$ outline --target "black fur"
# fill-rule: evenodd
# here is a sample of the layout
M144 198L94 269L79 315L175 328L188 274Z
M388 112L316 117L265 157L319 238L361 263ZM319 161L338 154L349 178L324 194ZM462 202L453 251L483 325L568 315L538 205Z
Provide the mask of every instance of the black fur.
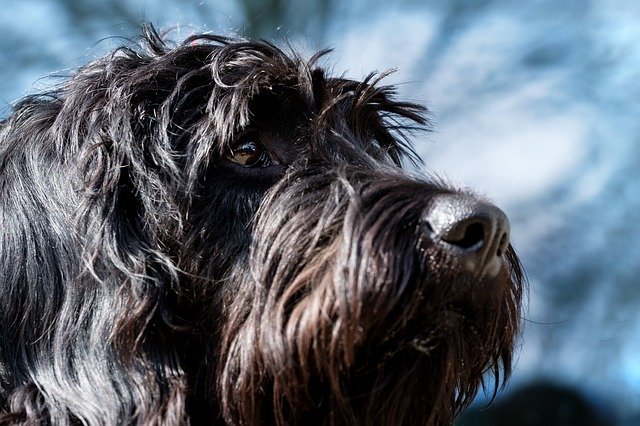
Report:
M380 76L371 75L362 82L332 77L317 65L324 51L307 61L265 42L198 34L174 46L147 27L144 49L123 48L82 68L55 91L21 100L0 129L0 424L289 424L446 424L473 399L487 369L495 372L497 385L509 374L514 340L518 331L523 272L511 247L499 275L482 281L467 272L420 229L420 216L435 195L460 192L441 183L413 177L402 170L403 160L418 160L405 138L412 130L426 125L423 107L395 100L393 88L379 85ZM253 167L241 165L248 157Z

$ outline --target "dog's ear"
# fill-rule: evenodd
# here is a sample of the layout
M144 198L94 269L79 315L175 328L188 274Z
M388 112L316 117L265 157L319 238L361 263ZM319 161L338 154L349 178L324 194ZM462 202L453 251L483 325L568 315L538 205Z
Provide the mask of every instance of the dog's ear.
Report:
M162 59L122 50L108 58L99 60L83 68L60 89L59 96L61 107L51 131L56 138L56 144L69 153L69 161L75 162L77 174L76 189L80 200L76 215L77 232L83 248L80 281L93 281L108 289L119 298L118 302L126 313L115 319L117 324L113 336L120 344L132 347L140 343L147 324L158 319L168 321L170 316L165 299L179 287L176 260L170 249L181 233L183 208L181 204L182 173L179 163L182 156L176 150L168 119L162 116L162 107L177 82L170 69L151 73L146 65Z
M168 94L160 89L171 71L151 76L143 64L153 63L152 57L123 51L85 66L50 95L30 97L16 106L11 117L0 125L0 187L6 196L0 206L0 221L11 225L0 231L1 279L0 298L9 309L0 308L0 319L12 330L1 337L3 348L0 361L0 399L17 406L32 406L33 418L44 419L48 410L52 418L66 419L72 417L83 423L116 423L129 420L147 424L151 418L166 418L168 411L184 412L184 400L173 390L186 384L175 347L171 343L177 319L172 315L179 274L170 247L182 224L178 197L180 177L175 154L155 108ZM4 392L16 385L10 397Z

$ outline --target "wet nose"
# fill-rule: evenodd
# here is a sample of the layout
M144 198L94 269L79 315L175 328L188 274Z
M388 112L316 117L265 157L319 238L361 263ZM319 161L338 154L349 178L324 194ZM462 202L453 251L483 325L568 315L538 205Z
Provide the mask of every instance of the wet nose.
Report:
M503 257L509 243L509 225L508 220L504 212L492 204L467 195L453 194L444 194L434 197L422 218L430 233L433 240L459 259L464 267L470 272L480 277L494 278L499 272L503 264Z

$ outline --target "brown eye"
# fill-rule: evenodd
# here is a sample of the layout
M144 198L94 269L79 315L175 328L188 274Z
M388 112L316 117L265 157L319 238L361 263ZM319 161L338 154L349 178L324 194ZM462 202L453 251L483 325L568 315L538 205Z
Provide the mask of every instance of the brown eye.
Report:
M251 140L242 143L235 147L227 157L229 160L246 167L264 167L270 165L271 161L263 146L260 144Z

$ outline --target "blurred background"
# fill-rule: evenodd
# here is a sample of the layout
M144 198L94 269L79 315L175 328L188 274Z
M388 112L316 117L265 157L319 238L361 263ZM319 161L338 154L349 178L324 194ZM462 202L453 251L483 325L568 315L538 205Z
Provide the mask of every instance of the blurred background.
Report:
M426 163L425 172L441 174L492 199L510 215L514 244L521 256L530 281L530 296L524 316L525 328L512 381L488 409L488 397L481 394L468 415L458 421L466 425L640 425L640 2L633 0L535 0L524 2L500 0L315 0L288 2L281 0L162 1L106 0L0 0L0 117L10 114L10 104L25 94L37 92L58 81L50 76L64 74L123 43L118 37L136 37L143 20L174 30L175 40L200 31L261 37L281 44L288 42L308 55L327 45L335 50L327 63L337 73L360 79L372 70L399 69L387 81L398 84L400 96L428 105L437 130L414 141Z

